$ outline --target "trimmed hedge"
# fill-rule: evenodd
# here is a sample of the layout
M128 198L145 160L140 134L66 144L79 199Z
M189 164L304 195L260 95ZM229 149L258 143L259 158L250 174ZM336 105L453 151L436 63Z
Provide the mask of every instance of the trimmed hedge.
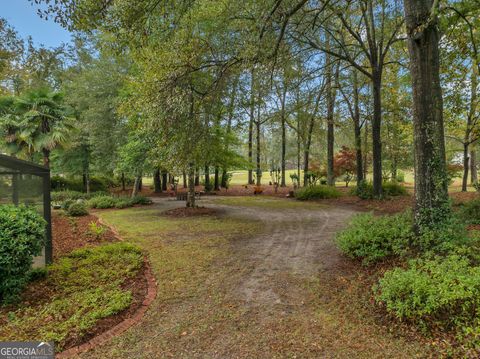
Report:
M42 217L34 209L22 206L18 207L11 205L0 205L0 302L6 303L10 303L16 300L29 278L28 274L31 266L33 257L40 254L45 242L45 235L46 223Z
M336 189L336 188L332 186L320 185L315 186L309 186L303 187L299 189L295 192L295 198L299 200L325 199L333 198L337 198L341 196L341 192Z
M148 198L143 196L136 196L133 198L123 197L101 196L96 196L87 201L88 207L93 208L99 209L118 208L124 208L131 207L135 205L148 205L153 202Z
M94 192L90 192L92 193L88 194L84 192L76 191L66 190L64 191L52 191L51 194L51 198L52 202L61 202L69 200L79 200L81 199L86 200L94 197L101 196L109 196L108 192L100 191Z
M385 182L382 184L383 194L386 197L390 197L407 195L408 192L404 186L397 182ZM357 196L362 199L373 199L374 197L373 190L373 186L372 182L362 181L359 186L355 186L351 189L350 193Z

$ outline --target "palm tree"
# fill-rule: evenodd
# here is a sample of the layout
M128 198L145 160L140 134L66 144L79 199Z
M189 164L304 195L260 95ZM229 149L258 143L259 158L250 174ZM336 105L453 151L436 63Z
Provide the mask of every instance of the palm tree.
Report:
M42 89L28 92L21 97L16 99L15 104L15 112L19 114L18 135L18 141L26 143L28 148L28 153L33 152L41 152L43 156L43 162L45 166L49 167L50 163L50 153L54 148L62 146L66 144L69 138L70 133L74 128L72 118L68 116L67 108L62 103L63 99L63 95L57 92L52 92Z
M3 150L10 155L16 156L20 153L25 152L27 157L31 159L33 155L33 151L29 151L29 145L19 137L20 129L20 121L21 123L20 115L16 110L15 106L16 102L16 98L12 96L4 96L0 98L0 135L3 140L1 144L2 150Z

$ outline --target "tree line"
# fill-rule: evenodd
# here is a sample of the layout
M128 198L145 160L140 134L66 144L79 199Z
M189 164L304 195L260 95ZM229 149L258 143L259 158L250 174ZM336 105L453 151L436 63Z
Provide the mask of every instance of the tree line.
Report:
M372 177L375 196L382 197L382 183L387 178L396 179L399 168L415 167L415 223L418 228L441 222L449 213L448 190L449 175L447 163L463 162L463 190L467 189L469 170L476 184L476 144L478 140L478 49L479 3L474 0L452 0L448 1L342 0L308 1L303 0L235 1L145 1L132 3L126 0L107 2L37 0L40 16L54 19L76 33L76 41L70 48L25 50L25 45L4 20L0 31L11 39L3 44L1 73L3 90L17 98L0 107L2 118L33 116L20 108L33 89L41 96L53 97L62 92L58 124L75 125L67 142L48 131L57 141L44 146L48 149L59 148L53 154L58 171L86 174L90 172L127 175L139 182L144 173L153 173L158 187L160 173L177 174L189 186L188 206L195 206L195 185L201 172L207 187L226 186L229 170L243 168L248 169L248 184L261 185L264 169L279 171L279 186L287 185L287 169L296 169L298 180L303 169L303 185L314 170L323 174L328 185L333 185L338 176L334 160L344 145L355 154L355 177L358 184ZM5 125L6 120L1 120L5 138L21 146L21 137L9 133L24 133ZM42 146L29 139L26 148L45 154ZM29 79L38 72L41 84ZM38 93L39 87L54 92Z

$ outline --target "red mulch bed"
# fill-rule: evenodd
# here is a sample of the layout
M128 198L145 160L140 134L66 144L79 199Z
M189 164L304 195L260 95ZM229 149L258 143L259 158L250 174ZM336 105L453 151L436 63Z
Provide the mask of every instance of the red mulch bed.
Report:
M215 209L211 208L201 207L192 208L184 207L180 207L182 208L177 208L168 210L162 213L165 215L171 217L178 217L182 218L184 217L203 216L214 215L218 213L219 211Z
M100 226L102 226L99 222L98 218L92 215L77 217L70 217L60 214L60 212L54 212L52 216L52 239L54 251L54 258L67 254L76 249L91 245L97 245L101 243L112 242L117 240L114 234L109 229L104 233L101 238L96 238L94 234L89 231L89 224L93 222Z
M118 241L118 239L112 231L107 228L101 239L97 239L93 234L89 232L88 226L92 221L100 225L97 217L90 215L72 218L54 212L52 219L54 258L57 258L79 248L96 245L103 243ZM73 337L68 339L65 345L64 350L68 349L86 342L98 335L106 331L125 320L131 318L141 306L147 294L148 288L148 284L146 276L146 266L143 267L134 278L127 278L121 288L132 291L132 303L128 308L116 314L98 321L97 324L81 337ZM27 287L22 295L22 305L29 305L34 306L50 300L55 293L53 288L45 284L46 278L32 283Z

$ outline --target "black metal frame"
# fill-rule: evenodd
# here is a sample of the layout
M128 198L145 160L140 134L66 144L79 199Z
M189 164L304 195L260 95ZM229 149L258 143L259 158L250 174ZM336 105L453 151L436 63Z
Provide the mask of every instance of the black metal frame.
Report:
M0 172L0 175L12 175L12 182L15 183L16 177L20 174L29 174L41 177L43 181L43 216L47 223L46 230L45 261L47 265L53 262L52 232L51 205L51 196L50 192L51 188L50 179L50 169L44 166L38 165L34 163L22 160L6 155L0 154L0 166L2 167L11 169L11 172ZM18 187L13 184L13 193L12 200L15 205L18 205Z

